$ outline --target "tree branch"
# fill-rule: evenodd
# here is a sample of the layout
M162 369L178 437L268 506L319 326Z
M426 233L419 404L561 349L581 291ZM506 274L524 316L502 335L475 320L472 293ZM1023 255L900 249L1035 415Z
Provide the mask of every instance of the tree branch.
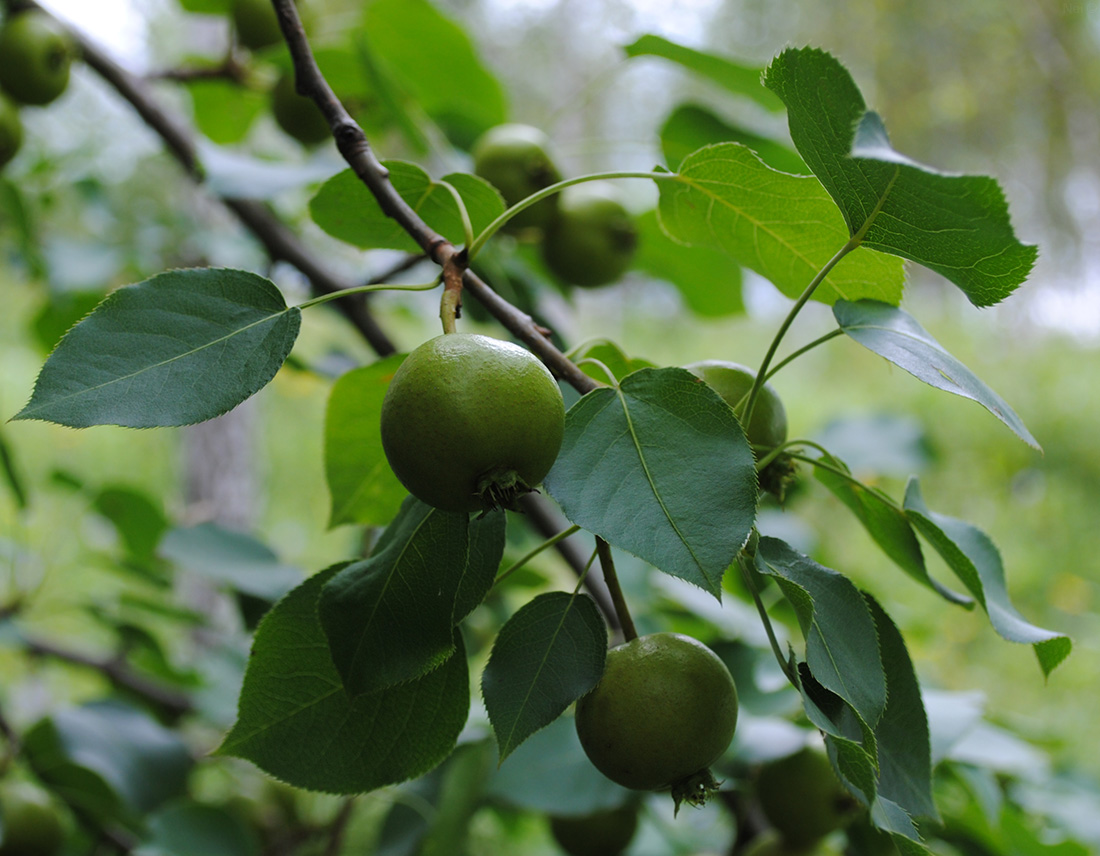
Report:
M26 652L33 656L48 657L94 670L104 675L113 686L133 693L154 704L173 720L195 710L189 696L153 682L130 669L124 660L114 659L99 659L83 653L62 648L50 642L24 637L23 642Z
M351 168L375 197L384 213L396 221L436 264L445 269L461 251L424 222L394 188L387 170L378 159L365 134L339 101L317 65L293 0L272 0L294 63L297 93L313 99L330 125L339 150ZM463 278L464 287L510 332L529 347L550 369L556 376L565 380L584 395L598 385L551 343L545 330L529 316L499 296L475 273L467 268Z
M160 136L173 156L196 184L203 185L204 178L193 133L189 125L179 116L163 108L146 82L123 68L82 34L70 29L84 61L120 94L135 110L152 130ZM258 239L272 260L287 262L303 272L316 295L335 293L357 285L328 270L294 233L277 218L266 205L258 201L220 196L215 197L237 216L245 227ZM335 302L376 353L383 357L394 352L397 348L371 315L364 294ZM27 0L20 5L50 13L31 0Z

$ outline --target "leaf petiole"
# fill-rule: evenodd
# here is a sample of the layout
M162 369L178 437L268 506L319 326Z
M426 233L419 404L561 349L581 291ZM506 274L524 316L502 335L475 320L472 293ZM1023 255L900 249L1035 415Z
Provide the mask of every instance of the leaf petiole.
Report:
M438 287L441 281L437 278L431 282L412 285L390 284L371 284L349 288L315 297L295 306L299 310L323 304L338 299L358 294L362 294L385 290L406 291L427 291Z
M520 569L540 553L579 531L580 527L576 525L572 525L547 539L538 545L498 575L494 581L494 585L499 584L509 576Z
M814 277L795 303L782 323L771 343L750 390L742 422L743 426L750 424L752 413L772 360L783 338L799 313L834 267L848 254L859 247L859 238L850 238L838 252L828 261Z
M570 186L592 181L632 178L658 180L681 179L677 173L663 172L620 171L592 174L566 179L548 186L525 198L509 208L487 225L481 233L469 245L469 260L474 259L490 238L510 220L522 211Z
M790 667L782 652L769 616L753 580L744 551L737 556L737 562L742 574L744 584L752 596L760 616L774 654L784 674L793 686L798 688L799 684L790 671Z

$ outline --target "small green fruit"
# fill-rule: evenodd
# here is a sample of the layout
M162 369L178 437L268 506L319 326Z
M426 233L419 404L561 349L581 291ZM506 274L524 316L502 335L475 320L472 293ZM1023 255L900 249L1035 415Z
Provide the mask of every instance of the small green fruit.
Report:
M617 186L607 182L590 182L565 188L560 195L557 219L548 227L542 243L542 256L548 268L564 282L581 287L594 287L617 281L631 264L637 245L637 227L622 202Z
M498 507L512 507L518 498L541 482L557 458L564 432L564 405L560 389L550 372L534 355L520 346L477 334L449 333L430 340L413 350L394 374L381 408L381 437L385 455L398 479L418 499L440 509L459 512L483 511Z
M280 26L271 0L233 0L231 14L238 41L243 45L253 51L261 50L281 42L283 38Z
M55 856L61 849L65 836L65 830L58 808L46 792L27 782L7 783L0 794L0 856Z
M0 87L21 104L41 106L50 103L62 94L68 85L74 46L69 36L50 15L35 9L10 16L0 30Z
M793 754L765 764L759 772L756 790L761 809L786 845L796 848L809 848L826 835L853 819L859 805L838 780L823 749L815 747L806 747Z
M562 179L560 172L548 153L549 138L539 129L524 124L507 124L494 127L484 133L473 146L474 172L496 187L509 206ZM557 215L558 196L551 196L516 215L507 225L508 229L514 231L530 228L546 228Z
M787 417L783 403L772 386L765 382L758 396L746 434L751 445L770 449L786 441L788 430ZM755 372L745 366L736 363L718 360L707 360L690 364L686 368L713 388L730 406L736 410L750 390L755 380Z
M677 789L684 783L694 779L720 757L731 742L737 722L738 702L735 686L727 667L709 648L691 637L674 633L657 633L640 637L608 651L604 673L598 685L577 702L575 722L580 742L590 760L605 776L625 787L641 790Z
M271 98L271 109L275 121L284 132L306 146L313 146L325 141L331 137L331 129L317 105L310 99L298 94L295 87L295 78L293 72L285 72L279 78L272 91Z
M23 137L23 129L17 106L7 97L0 92L0 170L12 160L22 145Z
M557 816L550 819L551 834L563 851L571 856L617 856L626 850L634 836L638 825L638 808L634 804L581 816Z

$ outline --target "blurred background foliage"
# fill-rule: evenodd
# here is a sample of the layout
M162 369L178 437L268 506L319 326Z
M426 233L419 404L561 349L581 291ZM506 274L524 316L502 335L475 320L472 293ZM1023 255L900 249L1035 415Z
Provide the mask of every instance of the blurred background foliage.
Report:
M973 403L943 396L842 339L783 370L773 381L786 403L794 436L835 438L826 444L897 497L914 471L938 510L967 519L989 533L1003 553L1011 596L1030 621L1072 635L1075 652L1045 686L1030 651L996 638L983 615L951 609L889 565L843 507L811 479L761 522L879 596L901 626L925 687L982 693L988 718L1048 754L1022 760L1036 781L1059 770L1096 795L1100 753L1093 738L1100 610L1100 450L1095 439L1100 417L1100 41L1100 3L1071 0L963 0L952 4L733 0L449 0L438 4L462 23L509 94L509 117L547 130L568 175L606 168L648 168L662 160L659 127L676 104L692 103L764 136L784 137L784 119L652 57L627 59L622 47L649 32L761 67L785 45L818 44L841 58L886 122L897 150L942 170L992 173L1006 189L1018 235L1042 249L1033 277L1006 304L980 313L931 275L913 267L905 305L943 345L1011 403L1044 447L1035 454ZM106 290L178 265L233 265L269 272L292 299L306 293L299 275L282 265L270 270L259 247L226 213L186 181L139 119L87 68L76 68L74 85L59 106L27 114L28 141L0 184L0 413L9 416L25 403L48 348ZM10 477L0 489L0 604L23 600L22 626L85 651L110 651L122 619L171 582L128 561L160 518L175 525L201 522L208 510L188 496L194 429L141 432L102 427L80 431L27 422L0 425ZM288 564L312 572L357 550L360 532L327 528L329 509L322 457L324 407L331 380L321 373L288 368L244 410L250 491L239 521ZM742 315L702 317L670 286L632 272L623 283L597 291L548 295L542 308L568 343L601 336L662 366L715 357L756 364L788 303L770 285L745 275ZM157 83L165 102L190 113L212 105L204 130L225 145L206 149L212 184L244 175L337 267L362 272L363 257L322 236L303 214L313 185L341 167L334 149L306 152L278 133L257 100L252 123L208 93ZM229 34L222 18L185 13L173 0L131 0L116 26L99 34L128 66L147 75L221 58ZM103 693L102 676L0 651L5 715L20 723ZM309 313L295 353L301 364L338 371L372 357L337 314ZM377 298L374 311L404 350L435 332L437 306L430 296ZM434 174L470 166L429 127L422 141L389 128L376 139L383 156L417 158ZM163 674L192 670L193 627L168 622L147 655L167 650ZM324 0L317 42L338 37L358 13L358 0ZM522 816L480 820L473 834L491 842L524 835ZM808 341L828 328L832 316L815 306L798 321L790 342ZM199 784L213 792L260 786L214 767ZM873 419L896 440L881 451L856 439ZM641 182L627 185L638 211L652 204L653 188ZM299 809L323 819L338 809L319 797ZM201 610L203 594L184 591L180 602Z

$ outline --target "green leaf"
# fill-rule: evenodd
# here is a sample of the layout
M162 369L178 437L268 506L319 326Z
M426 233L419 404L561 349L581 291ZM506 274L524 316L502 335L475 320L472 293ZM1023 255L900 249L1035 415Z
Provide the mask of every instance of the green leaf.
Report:
M133 851L134 856L259 856L261 849L257 834L237 815L224 808L196 803L188 800L175 803L152 815L148 821L149 835L145 842Z
M1039 628L1027 622L1012 605L1007 591L1000 553L987 535L972 524L928 510L922 496L918 480L913 477L907 485L904 507L918 532L927 539L984 608L995 631L1009 641L1032 645L1044 675L1048 676L1070 653L1073 643L1066 635Z
M662 150L669 168L676 171L684 159L699 149L709 145L727 142L741 143L754 151L763 162L774 169L784 172L806 175L810 171L800 156L790 147L770 138L759 135L740 126L729 123L706 107L692 104L683 104L674 109L665 121L659 132Z
M179 0L181 8L189 12L227 15L230 11L232 0Z
M889 497L877 489L844 477L821 467L815 467L814 476L848 507L887 556L912 578L935 591L947 600L960 605L973 605L972 599L948 589L928 574L920 544L903 509ZM847 473L849 468L841 461L827 454L822 457L822 462Z
M395 516L407 492L394 475L384 455L379 428L382 401L390 380L403 359L403 355L394 355L345 373L333 385L326 408L324 446L325 472L332 503L329 526L347 523L378 526L385 524Z
M363 249L383 248L418 253L422 250L395 221L385 213L373 195L352 170L344 170L325 182L310 202L310 213L316 224L332 236ZM383 164L390 172L390 178L397 192L432 228L454 243L461 245L466 240L462 220L453 196L441 183L435 181L418 165L402 161L387 161ZM504 211L504 203L496 190L484 180L470 174L459 173L445 176L443 180L453 185L463 199L476 234Z
M616 382L620 381L628 375L643 368L656 368L655 364L643 358L629 356L615 343L608 340L598 339L583 344L569 353L570 359L578 363L587 360L597 360L611 371ZM600 367L592 363L585 363L579 366L586 374L602 383L610 383L608 376Z
M144 712L120 702L104 701L61 710L38 722L25 734L22 749L27 760L38 776L71 804L95 812L92 817L117 819L127 822L186 792L188 776L194 764L190 752L178 734L162 726Z
M763 536L757 548L756 565L759 572L773 576L794 608L806 640L806 662L815 680L850 705L867 725L873 728L881 717L886 705L886 681L881 662L874 621L858 589L844 576L815 562L778 539Z
M469 36L458 24L443 15L426 0L374 0L364 6L363 31L371 55L387 72L448 134L460 146L467 147L485 130L506 120L507 113L503 87L481 61Z
M722 576L750 533L755 517L758 488L753 454L730 407L707 385L682 368L643 369L625 377L618 389L603 388L588 393L567 412L563 449L543 484L571 521L672 575L684 579L720 598Z
M673 239L689 244L721 250L739 264L767 278L787 297L797 298L819 272L850 239L838 209L815 177L781 173L765 165L750 149L735 142L705 147L686 158L679 169L679 180L658 181L660 199L658 208L661 225ZM900 302L904 284L904 267L900 259L860 248L848 254L823 281L812 297L829 305L839 299L875 298L893 304Z
M237 721L217 752L247 759L265 771L297 787L333 793L361 793L419 776L436 766L452 752L469 710L469 674L460 634L455 636L456 653L441 667L418 679L380 692L349 698L334 667L316 609L322 587L342 566L335 566L310 578L280 601L264 618L257 631L241 694Z
M160 502L155 501L143 492L123 486L109 486L100 490L93 499L93 506L98 513L110 520L116 529L122 542L131 556L140 561L148 561L153 558L158 544L169 525Z
M68 332L46 362L36 382L31 400L14 419L39 419L73 427L107 424L135 427L179 426L207 420L228 411L270 382L286 358L300 329L300 310L287 307L278 289L268 279L243 271L227 269L192 269L165 272L141 283L114 291L88 316Z
M917 678L903 638L897 627L874 598L865 594L865 599L875 623L887 686L887 706L875 729L878 750L879 772L877 791L879 800L890 800L911 816L938 817L932 794L931 744L928 722Z
M782 110L782 103L762 86L762 69L736 62L727 58L689 48L657 35L647 34L623 48L628 57L655 56L671 61L700 76L713 82L734 94L748 98L772 112Z
M902 309L870 300L855 302L839 301L833 308L834 315L841 329L854 340L933 387L976 401L1004 423L1026 443L1036 449L1041 447L1015 412L1004 400L947 351L911 316Z
M536 597L518 610L501 629L483 674L482 690L489 717L495 731L501 763L527 738L556 719L570 704L594 688L602 677L607 647L606 627L595 603L586 595L552 592Z
M29 495L19 468L16 463L15 455L10 444L0 430L0 471L7 486L11 493L17 508L23 510L29 506Z
M742 275L739 266L723 253L706 247L685 246L671 239L660 226L656 211L650 211L634 219L639 235L638 249L633 263L636 268L676 286L686 303L696 314L706 317L721 317L745 312L741 289Z
M182 568L239 592L268 600L276 600L301 582L303 574L299 568L282 563L268 546L247 534L226 529L212 523L204 523L191 527L182 527L171 530L161 540L158 551L160 555Z
M487 788L487 794L495 800L517 808L550 815L584 815L621 806L631 799L631 792L614 783L596 770L582 748L571 716L561 716L529 738L496 771Z
M462 745L454 752L442 772L439 795L434 805L430 826L426 831L418 856L446 856L467 852L465 844L473 816L481 808L484 791L493 771L494 750L491 741L484 740Z
M240 142L247 134L253 122L268 104L268 95L264 92L244 87L232 80L214 78L188 80L187 87L192 99L194 120L201 132L212 141L220 145L228 145Z
M976 306L991 306L1008 296L1028 276L1037 254L1036 247L1019 243L1014 234L1003 192L995 180L986 176L946 175L909 160L891 149L881 118L868 110L849 72L833 57L820 49L788 49L773 60L766 73L765 85L779 95L787 106L791 137L803 158L842 211L851 236L860 236L863 245L918 262L953 281Z
M504 540L504 514L499 511L469 523L469 514L440 511L408 496L397 517L382 534L370 558L349 564L324 586L319 601L320 620L331 649L332 660L348 694L354 697L379 691L427 674L454 654L454 627L486 595L497 573ZM495 550L482 550L470 561L467 527L491 533ZM466 589L461 613L456 612L456 602L462 589Z

